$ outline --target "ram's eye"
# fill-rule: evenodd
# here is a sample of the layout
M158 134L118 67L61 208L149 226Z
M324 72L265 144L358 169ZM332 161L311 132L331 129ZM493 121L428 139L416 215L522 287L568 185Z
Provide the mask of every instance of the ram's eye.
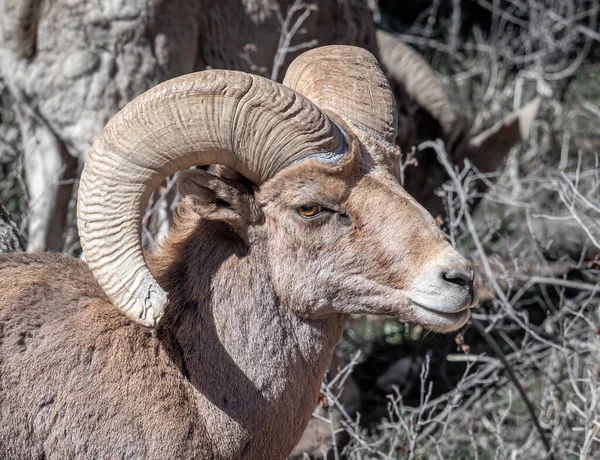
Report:
M303 205L297 208L298 214L305 218L313 218L319 216L323 211L323 207L314 203Z

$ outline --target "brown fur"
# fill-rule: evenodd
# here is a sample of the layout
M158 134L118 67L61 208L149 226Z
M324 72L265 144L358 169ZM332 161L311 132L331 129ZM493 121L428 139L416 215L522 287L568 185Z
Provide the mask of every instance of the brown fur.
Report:
M319 386L348 313L391 314L410 321L417 318L406 294L417 271L449 247L431 218L397 183L397 150L358 128L346 128L354 131L349 152L337 165L325 165L312 158L280 172L259 188L240 181L234 184L226 170L189 172L180 186L184 199L169 239L157 253L147 257L154 275L169 295L170 305L155 332L128 321L109 303L83 262L52 254L0 256L0 458L223 458L285 459L300 437L317 400ZM309 201L327 206L332 211L313 220L304 220L295 210Z

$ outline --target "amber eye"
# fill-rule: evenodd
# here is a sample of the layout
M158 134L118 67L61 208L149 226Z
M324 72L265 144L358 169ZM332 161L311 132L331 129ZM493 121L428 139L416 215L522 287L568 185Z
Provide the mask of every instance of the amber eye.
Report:
M298 215L299 213L302 217L309 218L313 218L317 216L323 212L323 208L319 205L312 203L310 204L303 205L298 208L297 209Z

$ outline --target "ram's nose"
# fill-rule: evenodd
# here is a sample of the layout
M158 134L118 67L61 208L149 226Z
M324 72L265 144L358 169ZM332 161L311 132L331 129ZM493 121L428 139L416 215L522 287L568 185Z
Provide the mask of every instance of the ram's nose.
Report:
M472 291L474 277L474 273L471 267L462 267L460 268L449 268L441 272L442 279L446 282L452 284L458 285L458 286L470 288Z
M474 272L470 265L462 265L457 267L448 267L441 270L440 275L445 285L446 285L451 289L465 289L471 299L471 305L475 304L477 300L475 293L474 282Z

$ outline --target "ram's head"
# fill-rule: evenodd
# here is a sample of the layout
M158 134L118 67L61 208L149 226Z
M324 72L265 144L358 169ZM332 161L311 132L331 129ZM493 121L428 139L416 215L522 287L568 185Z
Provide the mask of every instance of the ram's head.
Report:
M448 244L432 217L398 184L400 153L396 146L396 108L389 86L373 55L360 48L336 46L320 48L303 54L290 66L283 85L252 75L226 71L207 71L167 81L137 98L111 120L93 147L81 179L78 214L81 239L89 266L114 304L128 317L144 325L155 325L162 315L169 299L148 270L140 243L141 212L153 188L171 173L195 165L224 165L216 175L198 169L184 173L180 187L185 209L205 219L224 222L251 254L263 261L250 283L269 283L282 305L301 317L312 318L357 312L393 315L441 331L453 330L465 323L477 296L473 292L473 273L467 261Z

